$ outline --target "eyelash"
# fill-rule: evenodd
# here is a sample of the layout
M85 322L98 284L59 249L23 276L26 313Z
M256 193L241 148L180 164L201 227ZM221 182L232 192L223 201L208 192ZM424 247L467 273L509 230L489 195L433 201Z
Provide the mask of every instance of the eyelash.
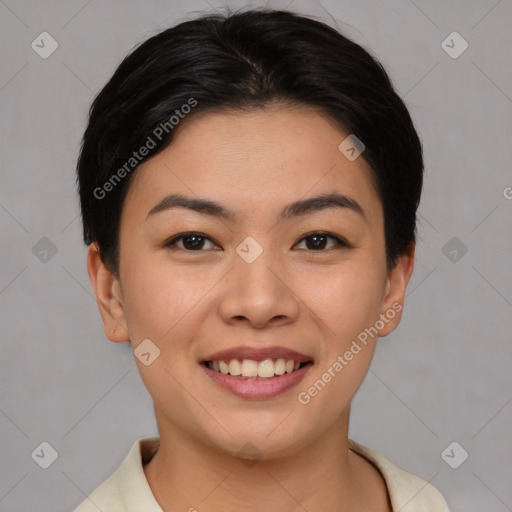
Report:
M311 250L305 249L311 252L325 252L333 249L352 248L352 245L342 238L329 232L317 231L306 234L296 243L300 243L309 238L316 236L323 236L331 239L336 242L336 246L329 249ZM185 232L173 237L169 240L163 243L163 247L169 249L176 245L176 242L180 240L194 235L214 243L213 240L204 234L199 232ZM201 249L196 251L192 250L184 249L178 247L178 249L188 252L205 252Z

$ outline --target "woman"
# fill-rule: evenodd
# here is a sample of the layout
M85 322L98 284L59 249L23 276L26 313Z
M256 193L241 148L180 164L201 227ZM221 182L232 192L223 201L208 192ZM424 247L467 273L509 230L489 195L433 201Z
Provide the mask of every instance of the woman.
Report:
M226 16L206 16L177 25L147 40L126 58L93 103L78 165L78 177L89 273L107 336L113 342L131 342L140 375L153 400L160 437L136 440L121 467L79 506L75 512L162 511L274 510L340 511L448 511L445 500L433 486L398 467L378 453L348 438L350 405L369 368L378 338L390 334L398 325L414 260L416 212L421 194L423 170L422 149L409 114L380 64L359 46L323 23L284 11L254 10Z

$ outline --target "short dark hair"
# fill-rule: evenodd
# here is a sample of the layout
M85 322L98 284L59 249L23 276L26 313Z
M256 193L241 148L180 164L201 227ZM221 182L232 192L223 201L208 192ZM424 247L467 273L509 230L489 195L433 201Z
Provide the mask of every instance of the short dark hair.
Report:
M225 14L211 14L178 24L151 37L134 49L122 62L92 103L77 166L78 182L85 244L97 241L102 259L109 269L117 274L119 261L119 229L122 205L135 170L139 163L157 154L171 142L183 116L185 124L201 112L259 108L278 102L311 107L335 121L346 133L355 135L366 146L362 156L371 170L384 213L387 266L392 269L400 255L406 252L416 235L416 211L420 200L423 177L423 160L421 143L406 106L394 89L385 69L368 51L326 24L288 11L265 9L254 9ZM144 147L149 150L144 158L137 152Z

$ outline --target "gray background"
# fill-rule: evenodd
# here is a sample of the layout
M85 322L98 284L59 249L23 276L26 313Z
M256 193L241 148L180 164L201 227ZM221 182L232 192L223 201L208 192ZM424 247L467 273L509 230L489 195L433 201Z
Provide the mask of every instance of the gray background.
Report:
M453 511L512 511L512 432L511 256L512 160L512 67L510 63L512 1L345 0L336 2L270 2L270 6L316 15L373 51L384 64L412 113L425 145L426 181L421 211L416 267L408 293L403 321L393 336L381 340L368 376L354 401L350 437L377 450L401 466L435 484L445 495ZM119 465L135 438L157 435L151 401L140 379L128 344L118 345L106 340L86 269L86 249L82 242L74 171L89 104L132 46L159 30L190 17L192 11L211 12L212 8L204 1L7 1L0 1L0 35L3 55L0 82L2 152L0 204L1 242L0 304L2 317L0 426L1 430L0 511L46 511L71 510ZM455 440L470 454L467 461L453 470L440 455ZM30 47L43 30L51 34L60 47L45 60ZM45 440L58 452L58 459L45 471L30 455ZM450 56L440 44L456 30L470 45L457 59ZM449 452L452 464L461 460L461 447ZM462 49L461 40L447 40L452 52ZM231 2L232 8L250 4ZM210 1L214 8L227 5Z

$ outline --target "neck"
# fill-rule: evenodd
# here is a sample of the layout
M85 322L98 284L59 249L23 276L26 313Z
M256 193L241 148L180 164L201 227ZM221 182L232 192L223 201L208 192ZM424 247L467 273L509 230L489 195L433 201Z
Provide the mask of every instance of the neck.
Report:
M382 478L376 469L363 459L348 449L348 413L313 442L291 455L272 459L246 460L231 455L195 438L175 425L166 422L156 410L160 436L160 447L156 455L144 468L146 477L156 499L164 512L185 511L215 512L226 511L266 512L269 508L287 512L293 512L301 508L311 512L330 510L353 512L367 510L386 511L391 509L382 507L383 497L387 496ZM380 492L375 492L380 485Z

